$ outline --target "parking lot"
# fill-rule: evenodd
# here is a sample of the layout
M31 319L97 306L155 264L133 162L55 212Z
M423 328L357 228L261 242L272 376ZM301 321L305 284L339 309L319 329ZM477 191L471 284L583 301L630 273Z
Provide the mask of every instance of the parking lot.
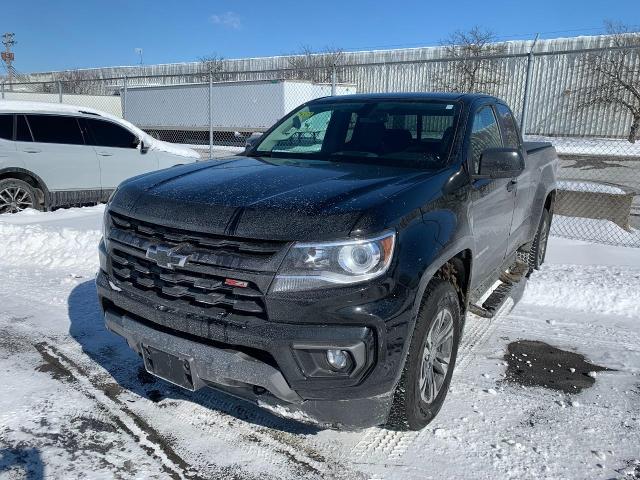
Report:
M324 429L281 418L251 404L213 391L186 392L148 375L123 340L105 330L97 305L94 276L98 267L97 248L103 206L43 213L28 212L0 217L0 331L0 369L4 381L0 396L0 478L86 478L89 471L92 478L447 478L640 478L640 337L638 291L640 287L640 250L603 246L552 237L547 264L530 279L523 298L513 311L505 311L490 321L469 315L450 394L438 418L421 432L396 432L377 427L354 433ZM543 342L563 351L554 353L542 344L521 341Z

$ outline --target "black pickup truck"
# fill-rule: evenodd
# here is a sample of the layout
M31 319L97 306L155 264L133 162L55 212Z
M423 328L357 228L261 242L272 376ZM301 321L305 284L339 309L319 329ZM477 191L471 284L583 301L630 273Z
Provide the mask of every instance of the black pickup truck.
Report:
M420 429L433 419L443 403L453 371L467 312L488 318L517 301L526 277L543 262L555 198L557 157L551 144L523 142L510 109L501 100L485 95L416 93L328 97L304 104L278 122L240 156L171 168L133 178L121 184L106 207L97 288L107 328L125 338L151 373L191 391L209 386L252 401L281 414L346 428L386 424L396 428Z

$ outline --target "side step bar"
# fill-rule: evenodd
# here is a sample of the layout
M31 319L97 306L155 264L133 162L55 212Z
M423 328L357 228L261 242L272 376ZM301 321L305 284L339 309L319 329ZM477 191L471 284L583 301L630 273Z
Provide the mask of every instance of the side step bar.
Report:
M482 296L477 303L469 304L469 311L478 316L489 319L494 317L495 315L506 302L508 298L513 298L516 303L521 298L529 271L529 266L521 261L517 261L506 271L501 273L500 278L488 292L491 292Z

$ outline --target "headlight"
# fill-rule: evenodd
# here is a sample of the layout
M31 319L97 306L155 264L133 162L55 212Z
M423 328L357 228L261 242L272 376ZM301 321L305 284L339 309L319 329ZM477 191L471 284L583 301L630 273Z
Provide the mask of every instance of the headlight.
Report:
M307 243L297 243L293 245L283 262L274 281L271 290L275 292L282 291L295 291L351 284L373 279L385 273L389 267L393 254L395 243L395 232L387 232L374 238L331 242Z

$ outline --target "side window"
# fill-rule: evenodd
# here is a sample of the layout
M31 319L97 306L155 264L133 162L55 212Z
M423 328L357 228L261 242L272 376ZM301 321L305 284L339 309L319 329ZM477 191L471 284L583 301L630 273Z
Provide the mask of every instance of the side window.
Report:
M498 116L498 120L501 128L503 141L505 147L515 148L519 148L520 144L520 139L515 120L509 108L501 104L497 104L496 108Z
M35 142L62 144L80 145L84 145L84 140L79 126L78 121L75 117L54 115L28 115L27 118Z
M474 116L470 142L471 151L474 173L478 174L480 157L484 149L502 147L502 142L497 122L493 110L490 106L484 106Z
M138 143L137 136L125 128L112 122L94 119L86 119L87 124L93 138L94 145L103 147L126 148L136 148Z
M13 123L14 115L10 114L2 114L0 117L0 139L11 140L13 139Z
M16 115L16 141L25 142L31 142L33 141L32 137L31 132L27 123L24 115Z

